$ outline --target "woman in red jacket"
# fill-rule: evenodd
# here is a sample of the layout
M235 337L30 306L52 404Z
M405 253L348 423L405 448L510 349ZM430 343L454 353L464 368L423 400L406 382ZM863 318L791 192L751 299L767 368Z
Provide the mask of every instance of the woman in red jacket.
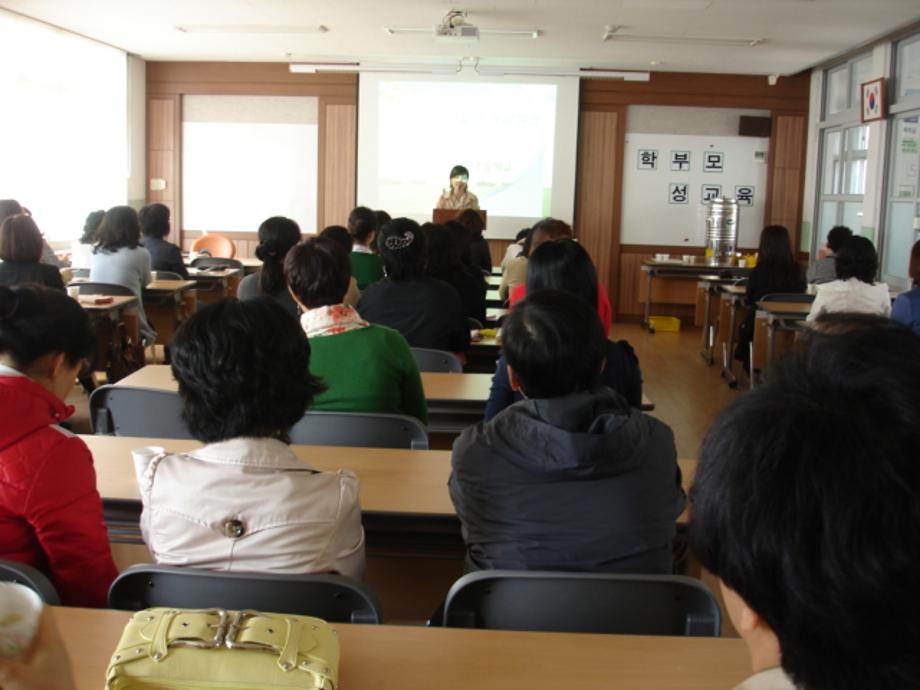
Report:
M95 339L88 317L81 307L64 293L35 286L9 288L0 286L0 474L0 558L37 566L51 577L64 604L76 606L105 606L108 588L117 573L111 557L91 455L84 442L58 425L74 412L63 402L71 392L80 369L95 348Z

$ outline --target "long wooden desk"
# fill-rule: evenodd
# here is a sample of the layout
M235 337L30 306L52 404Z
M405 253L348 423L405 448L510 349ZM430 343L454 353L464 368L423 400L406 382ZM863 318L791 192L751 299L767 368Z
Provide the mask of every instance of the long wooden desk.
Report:
M514 632L396 626L334 625L341 646L340 681L341 690L431 690L465 690L473 679L478 690L578 688L584 690L728 690L750 675L750 662L743 640L731 638L692 638ZM52 607L52 614L60 631L74 671L77 690L98 690L104 686L107 665L129 618L130 612Z
M757 308L767 313L767 363L772 362L775 343L776 326L780 323L804 321L811 309L811 302L802 302L762 301L757 303Z
M181 323L197 309L197 282L192 280L177 280L155 279L146 286L143 292L145 311L149 322L157 333L157 342L164 345L169 343Z
M243 275L244 269L238 268L200 269L188 267L189 277L199 283L199 301L210 304L226 297L235 297L239 283Z
M81 295L77 302L89 314L97 340L97 352L94 366L97 371L103 371L107 369L109 362L111 346L114 338L118 337L117 323L123 323L128 337L134 343L140 342L139 328L138 299L133 296L110 296L111 302L100 304L94 302L95 298L104 296L96 295Z

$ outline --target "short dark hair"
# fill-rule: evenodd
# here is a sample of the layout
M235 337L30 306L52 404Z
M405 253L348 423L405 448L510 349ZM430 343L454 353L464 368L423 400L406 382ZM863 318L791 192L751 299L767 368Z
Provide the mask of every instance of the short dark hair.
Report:
M93 244L96 240L96 235L99 227L105 215L105 211L100 209L89 213L86 218L84 223L82 235L79 241L82 244Z
M193 436L202 442L209 443L240 437L273 437L287 441L290 428L303 416L315 396L324 390L322 383L309 373L310 347L298 324L283 307L269 297L240 302L231 298L204 307L184 322L173 339L170 348L172 373L177 381L183 404L182 416Z
M913 244L911 251L908 269L910 277L914 286L920 285L920 239Z
M450 175L450 179L461 175L465 175L469 179L469 171L465 166L461 165L455 165L451 170Z
M560 290L574 295L586 301L596 311L598 304L598 295L596 269L586 250L578 243L570 238L543 243L533 252L527 264L526 283L528 293L544 289Z
M693 550L703 565L739 595L771 628L779 640L783 667L800 688L811 690L891 690L915 686L920 673L917 620L920 612L916 591L920 524L920 464L917 457L920 430L920 340L907 329L863 329L840 336L813 336L808 348L772 365L765 384L737 399L718 418L706 436L690 496L692 507L689 531Z
M114 252L123 247L132 248L138 247L140 242L140 230L137 212L131 206L114 206L107 211L97 231L97 241L95 247L95 252Z
M376 224L378 228L382 228L384 225L392 220L391 215L387 211L383 210L375 210L374 212L376 219L377 223Z
M378 251L384 263L387 278L396 281L410 280L422 277L426 274L426 258L427 244L425 236L417 222L407 218L397 218L386 224L379 232L377 239Z
M152 203L141 208L138 212L138 217L141 233L145 236L161 239L167 236L170 231L170 211L168 207L161 203Z
M328 238L340 245L342 249L346 254L350 254L353 248L354 242L352 237L344 226L336 225L331 225L323 229L319 234L319 236Z
M479 211L472 209L466 209L459 214L456 219L459 224L465 228L473 240L478 240L482 235L485 225Z
M18 201L14 199L0 199L0 222L7 218L7 217L20 214L24 212L22 207Z
M523 393L530 398L553 398L593 388L603 365L606 349L604 331L596 311L583 300L569 293L556 290L540 290L529 294L517 304L506 319L502 328L502 353L518 377Z
M259 242L255 251L257 258L263 262L259 277L259 288L263 295L275 295L286 288L284 272L284 260L289 252L301 239L302 235L298 224L293 220L286 217L274 216L265 220L258 229Z
M881 315L872 313L846 312L832 312L822 311L812 323L812 327L804 330L799 340L806 345L814 334L843 335L859 330L888 329L904 329L905 325Z
M358 206L349 213L347 224L348 230L354 240L362 244L366 243L371 233L378 229L377 216L375 212L369 208L362 206Z
M73 366L83 359L91 359L95 353L96 339L87 313L78 303L63 292L35 285L9 287L0 287L0 353L8 355L18 368L24 370L40 358L50 353L63 353L69 364Z
M536 249L541 242L573 237L571 226L563 221L549 217L537 222L532 228L528 236L528 242L527 246L528 254Z
M838 279L845 280L854 278L869 284L873 284L878 266L878 257L873 244L869 239L859 236L854 236L844 242L835 256L836 272Z
M43 238L35 222L30 216L23 214L9 216L0 223L0 260L5 261L24 263L39 263L43 248Z
M460 234L466 231L462 229L458 232L454 229L445 225L430 223L425 223L420 227L426 238L427 250L427 271L430 276L452 284L461 279L464 269L461 253L463 246Z
M350 283L351 273L348 257L335 240L327 237L312 237L297 245L288 253L284 266L287 283L299 302L305 307L309 309L342 303Z
M848 226L838 225L831 228L832 229L828 232L826 244L831 251L836 254L842 246L849 238L853 236L853 232Z

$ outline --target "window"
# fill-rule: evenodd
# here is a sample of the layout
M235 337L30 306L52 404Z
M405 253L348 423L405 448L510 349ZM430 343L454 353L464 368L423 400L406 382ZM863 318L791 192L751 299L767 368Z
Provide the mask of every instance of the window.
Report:
M825 240L828 231L835 225L846 225L858 234L862 224L862 207L866 184L867 155L869 146L869 128L865 124L849 127L825 128L822 135L822 168L819 204L819 215L815 242L820 246Z
M838 119L842 117L851 120L858 120L861 90L861 84L870 79L873 67L872 54L853 59L842 65L830 69L825 72L824 119Z
M79 237L87 212L127 202L127 136L126 55L122 51L0 11L0 91L3 95L3 106L0 110L0 149L3 153L3 164L0 168L0 198L15 198L30 209L47 239L61 241Z
M920 100L920 34L906 40L899 42L897 49L896 86L895 99L898 104L907 101Z

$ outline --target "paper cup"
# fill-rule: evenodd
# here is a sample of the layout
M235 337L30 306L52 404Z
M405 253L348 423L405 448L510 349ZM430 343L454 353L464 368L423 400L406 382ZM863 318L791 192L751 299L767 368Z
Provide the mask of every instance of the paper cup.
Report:
M30 647L37 630L43 606L40 596L30 588L16 583L0 582L0 657L18 657Z

